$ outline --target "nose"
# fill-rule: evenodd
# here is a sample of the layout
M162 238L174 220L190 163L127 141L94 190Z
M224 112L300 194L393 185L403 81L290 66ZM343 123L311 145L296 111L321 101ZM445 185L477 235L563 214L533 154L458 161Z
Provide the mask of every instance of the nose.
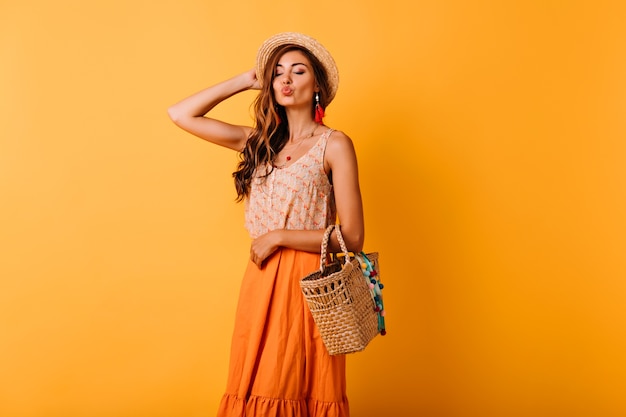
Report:
M286 85L290 84L291 82L291 78L289 74L283 74L282 81L283 84Z

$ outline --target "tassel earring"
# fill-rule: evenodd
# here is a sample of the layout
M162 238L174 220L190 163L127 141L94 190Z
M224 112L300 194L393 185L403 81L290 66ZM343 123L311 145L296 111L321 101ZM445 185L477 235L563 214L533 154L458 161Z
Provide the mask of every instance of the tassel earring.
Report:
M315 122L319 124L323 124L323 118L325 115L324 109L322 107L319 103L319 93L316 93L315 100L316 100L315 111Z

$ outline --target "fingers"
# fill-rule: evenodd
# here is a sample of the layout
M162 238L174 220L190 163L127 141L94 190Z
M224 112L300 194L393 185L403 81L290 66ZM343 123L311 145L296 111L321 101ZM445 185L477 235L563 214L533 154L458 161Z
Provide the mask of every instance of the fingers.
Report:
M262 268L263 260L264 262L265 258L256 253L253 247L251 247L250 254L250 259L256 264L258 268Z
M250 89L253 89L257 90L261 88L259 80L256 73L256 69L252 67L252 69L248 71L246 75L250 78L251 82Z
M271 256L279 247L276 240L276 232L269 232L259 237L258 237L252 241L250 249L250 258L255 264L261 268L264 261Z
M257 252L254 247L252 247L250 253L250 259L260 268L262 268L264 261L270 257L274 254L275 250L269 250L265 251Z

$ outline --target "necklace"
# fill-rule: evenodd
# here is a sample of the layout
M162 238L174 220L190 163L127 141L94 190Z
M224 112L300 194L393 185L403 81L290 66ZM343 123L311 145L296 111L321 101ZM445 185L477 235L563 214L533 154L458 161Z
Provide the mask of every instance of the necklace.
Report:
M294 149L292 149L290 153L294 153L306 139L308 139L314 136L315 131L316 131L318 126L315 126L314 128L309 134L295 140L299 140L298 144L297 145ZM279 169L284 168L287 164L292 158L290 154L285 156L285 161L281 164L274 164L274 167Z

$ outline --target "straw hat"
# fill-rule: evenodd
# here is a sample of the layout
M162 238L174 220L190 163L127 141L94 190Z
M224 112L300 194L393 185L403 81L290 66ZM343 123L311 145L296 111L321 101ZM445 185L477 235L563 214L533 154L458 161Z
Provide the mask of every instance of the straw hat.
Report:
M325 47L312 37L300 33L292 32L283 32L275 35L266 40L259 49L257 54L256 71L260 83L262 83L263 76L267 62L271 54L279 47L288 44L293 44L304 48L314 55L320 62L324 68L327 76L330 90L327 105L333 100L337 91L339 80L337 67L335 61Z

